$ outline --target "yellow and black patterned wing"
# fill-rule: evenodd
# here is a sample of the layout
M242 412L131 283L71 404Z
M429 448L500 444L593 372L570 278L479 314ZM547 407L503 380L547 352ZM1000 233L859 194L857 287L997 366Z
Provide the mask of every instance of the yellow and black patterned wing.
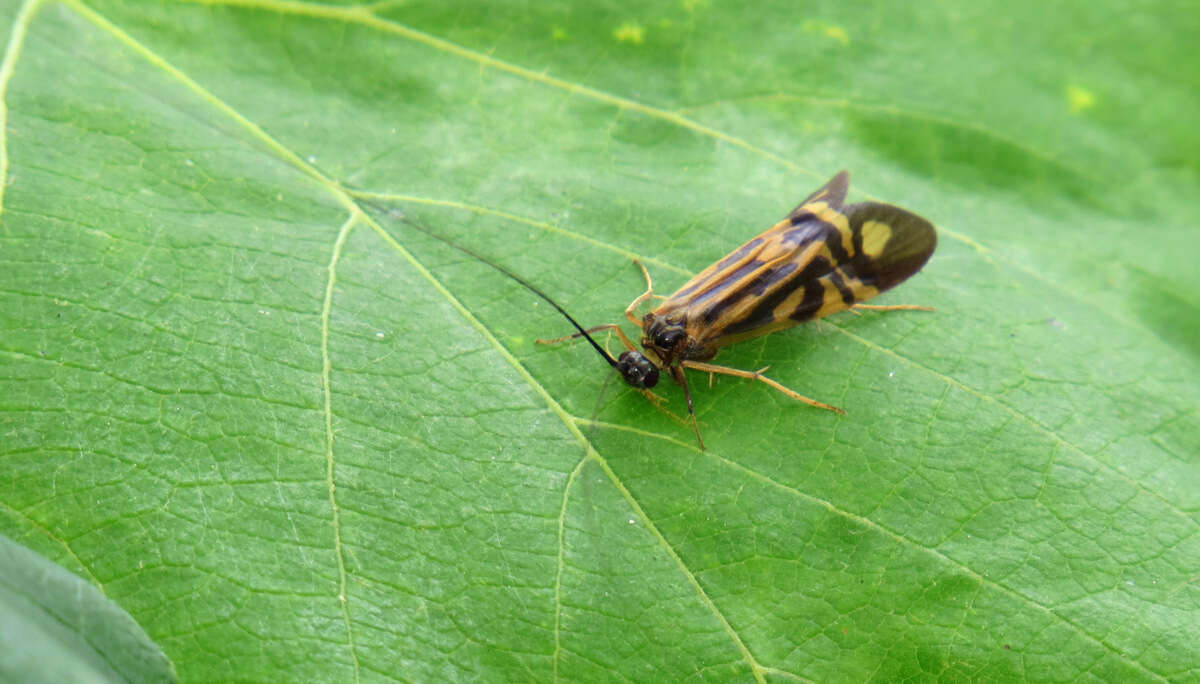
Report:
M688 283L654 311L656 317L684 320L692 343L691 358L708 358L720 347L835 313L867 300L905 280L922 267L936 247L936 234L930 222L898 207L877 203L863 203L842 207L849 177L843 171L799 206L786 219L738 249Z
M788 317L799 322L827 316L868 300L906 280L922 268L936 248L936 231L926 219L893 205L867 202L848 206L844 210L851 236L851 247L845 260L838 259L827 272L817 277L823 302L816 306L816 289L805 282L804 287L814 292L810 301L798 306Z
M848 172L843 170L794 209L786 218L738 248L694 277L668 298L656 311L679 310L700 306L732 296L737 297L748 279L752 279L772 265L783 265L813 239L818 239L825 228L810 221L813 216L835 216L843 204L849 181Z
M788 215L788 220L799 214L812 211L818 202L822 203L829 208L840 210L843 206L849 183L849 173L845 170L841 170L823 186L801 202Z

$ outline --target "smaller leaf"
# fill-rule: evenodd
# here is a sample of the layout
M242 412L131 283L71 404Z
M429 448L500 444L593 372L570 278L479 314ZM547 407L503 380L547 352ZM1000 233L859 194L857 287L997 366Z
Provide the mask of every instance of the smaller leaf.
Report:
M130 615L90 584L36 553L4 536L0 536L0 681L25 682L98 682L113 681L174 682L176 678L173 666Z

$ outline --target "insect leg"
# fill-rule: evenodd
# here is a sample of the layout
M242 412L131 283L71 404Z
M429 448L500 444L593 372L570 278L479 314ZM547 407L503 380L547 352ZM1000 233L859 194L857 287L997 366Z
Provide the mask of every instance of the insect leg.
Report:
M803 396L762 374L765 369L753 372L705 363L693 361L682 361L681 366L709 373L718 373L760 381L790 397L814 407L825 409L844 415L844 410Z
M587 329L586 333L592 333L604 330L614 330L624 346L629 350L636 350L633 344L617 324L604 324ZM553 339L536 339L535 342L539 344L557 344L572 339L581 337L583 334L578 332L573 334Z
M634 300L626 309L625 314L626 318L641 328L643 324L641 320L637 318L634 312L638 306L653 296L653 290L651 278L647 270L640 261L634 260L634 264L638 266L641 270L646 280L647 288L645 292Z
M895 310L913 310L928 311L932 312L937 310L935 308L916 305L879 305L855 304L851 309L852 313L854 309L878 310L880 311Z
M676 381L684 390L689 416L697 438L699 445L702 450L706 449L698 428L698 422L695 415L692 399L686 377L681 366L672 366L671 371Z

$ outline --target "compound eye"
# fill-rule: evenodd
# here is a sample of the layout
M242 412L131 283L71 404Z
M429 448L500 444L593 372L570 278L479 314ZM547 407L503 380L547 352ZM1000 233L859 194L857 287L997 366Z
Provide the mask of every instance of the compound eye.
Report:
M635 388L651 388L657 384L659 377L659 372L656 366L640 352L634 351L626 351L619 356L617 368L627 383Z
M643 387L648 388L652 388L657 385L659 378L659 370L647 360L649 368L645 373L642 380Z
M678 329L671 329L660 332L654 339L655 346L661 349L674 349L685 336L685 331Z

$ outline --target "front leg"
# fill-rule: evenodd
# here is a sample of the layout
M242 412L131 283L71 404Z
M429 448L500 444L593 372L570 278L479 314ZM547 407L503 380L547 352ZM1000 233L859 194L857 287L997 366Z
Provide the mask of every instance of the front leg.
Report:
M628 351L636 351L636 348L630 340L617 324L605 324L589 328L584 331L553 339L536 339L534 343L548 345L561 343L568 340L583 337L585 333L592 333L604 330L611 330L615 332Z
M648 299L654 296L651 278L648 271L640 261L634 260L634 264L640 268L646 280L647 288L645 292L634 299L624 312L627 319L640 328L644 327L641 319L637 318L635 311L640 305Z

